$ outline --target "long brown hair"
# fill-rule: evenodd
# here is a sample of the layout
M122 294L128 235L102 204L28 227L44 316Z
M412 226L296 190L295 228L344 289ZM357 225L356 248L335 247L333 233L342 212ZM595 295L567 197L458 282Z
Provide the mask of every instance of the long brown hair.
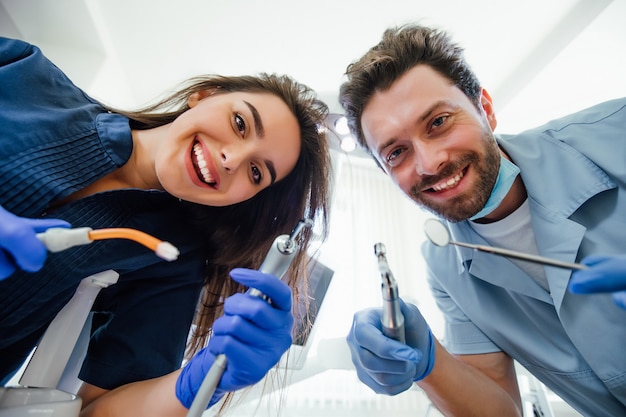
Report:
M190 108L186 102L192 93L209 90L214 94L245 91L274 94L285 102L300 124L301 151L294 168L285 178L260 192L249 200L226 207L213 207L187 202L183 205L197 228L206 234L206 264L205 283L195 320L196 326L187 350L188 358L204 346L211 333L212 322L222 314L223 300L235 292L245 290L228 276L229 271L235 267L259 268L275 237L281 234L290 233L300 220L306 218L314 221L315 236L323 240L327 237L329 219L330 157L323 124L328 112L328 106L318 99L313 90L285 75L263 73L255 76L232 76L207 75L189 79L180 89L153 105L134 111L109 110L128 116L132 129L148 129L169 123ZM306 264L308 258L306 252L314 235L312 229L305 229L297 238L300 249L287 274L295 298L294 307L299 301L299 292L307 288L308 280Z

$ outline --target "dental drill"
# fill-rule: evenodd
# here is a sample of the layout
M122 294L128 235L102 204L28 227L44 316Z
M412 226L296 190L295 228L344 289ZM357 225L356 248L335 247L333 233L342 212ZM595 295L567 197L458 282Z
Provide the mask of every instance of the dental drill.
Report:
M312 227L314 222L310 219L306 219L299 222L289 235L285 234L278 236L274 241L259 269L260 272L273 275L280 280L287 271L297 252L298 247L296 238L305 227ZM227 364L227 360L225 354L219 354L206 375L190 408L187 417L200 417L207 407L218 385ZM256 288L249 288L247 293L265 300L271 304L271 299Z
M381 277L381 288L383 303L383 309L381 318L383 334L402 343L406 342L405 337L404 318L401 312L398 291L398 285L389 267L386 257L386 249L384 244L379 242L374 245L374 252L378 259L378 266Z

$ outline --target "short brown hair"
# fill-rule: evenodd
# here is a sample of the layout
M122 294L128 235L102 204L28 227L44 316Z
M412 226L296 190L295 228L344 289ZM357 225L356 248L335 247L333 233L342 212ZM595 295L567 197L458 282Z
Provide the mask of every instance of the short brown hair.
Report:
M346 73L348 80L341 85L339 99L347 118L350 129L360 145L369 152L363 137L361 118L363 110L375 92L388 90L393 83L408 71L417 65L427 65L452 82L478 107L480 103L480 83L464 58L463 48L453 42L448 34L441 30L414 24L408 24L390 28L384 31L381 41L358 60L347 66Z

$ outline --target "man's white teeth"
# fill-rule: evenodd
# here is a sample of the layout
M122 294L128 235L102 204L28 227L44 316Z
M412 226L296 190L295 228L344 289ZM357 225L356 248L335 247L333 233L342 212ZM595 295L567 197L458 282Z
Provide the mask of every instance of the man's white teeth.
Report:
M444 182L437 184L432 187L435 191L440 191L451 188L457 185L459 181L463 178L463 174L462 172Z
M203 177L204 182L211 184L215 182L214 178L211 175L208 168L207 169L207 164L202 151L200 144L196 143L193 147L194 154L195 154L198 166Z

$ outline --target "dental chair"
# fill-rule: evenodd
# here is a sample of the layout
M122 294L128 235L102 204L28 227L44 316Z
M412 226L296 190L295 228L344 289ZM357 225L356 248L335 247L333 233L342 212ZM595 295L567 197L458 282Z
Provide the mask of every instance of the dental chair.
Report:
M79 417L82 401L76 394L80 385L77 375L85 355L90 333L90 310L100 290L116 283L120 275L114 271L109 270L84 278L80 283L74 295L51 323L36 347L19 381L20 385L0 388L0 417Z

